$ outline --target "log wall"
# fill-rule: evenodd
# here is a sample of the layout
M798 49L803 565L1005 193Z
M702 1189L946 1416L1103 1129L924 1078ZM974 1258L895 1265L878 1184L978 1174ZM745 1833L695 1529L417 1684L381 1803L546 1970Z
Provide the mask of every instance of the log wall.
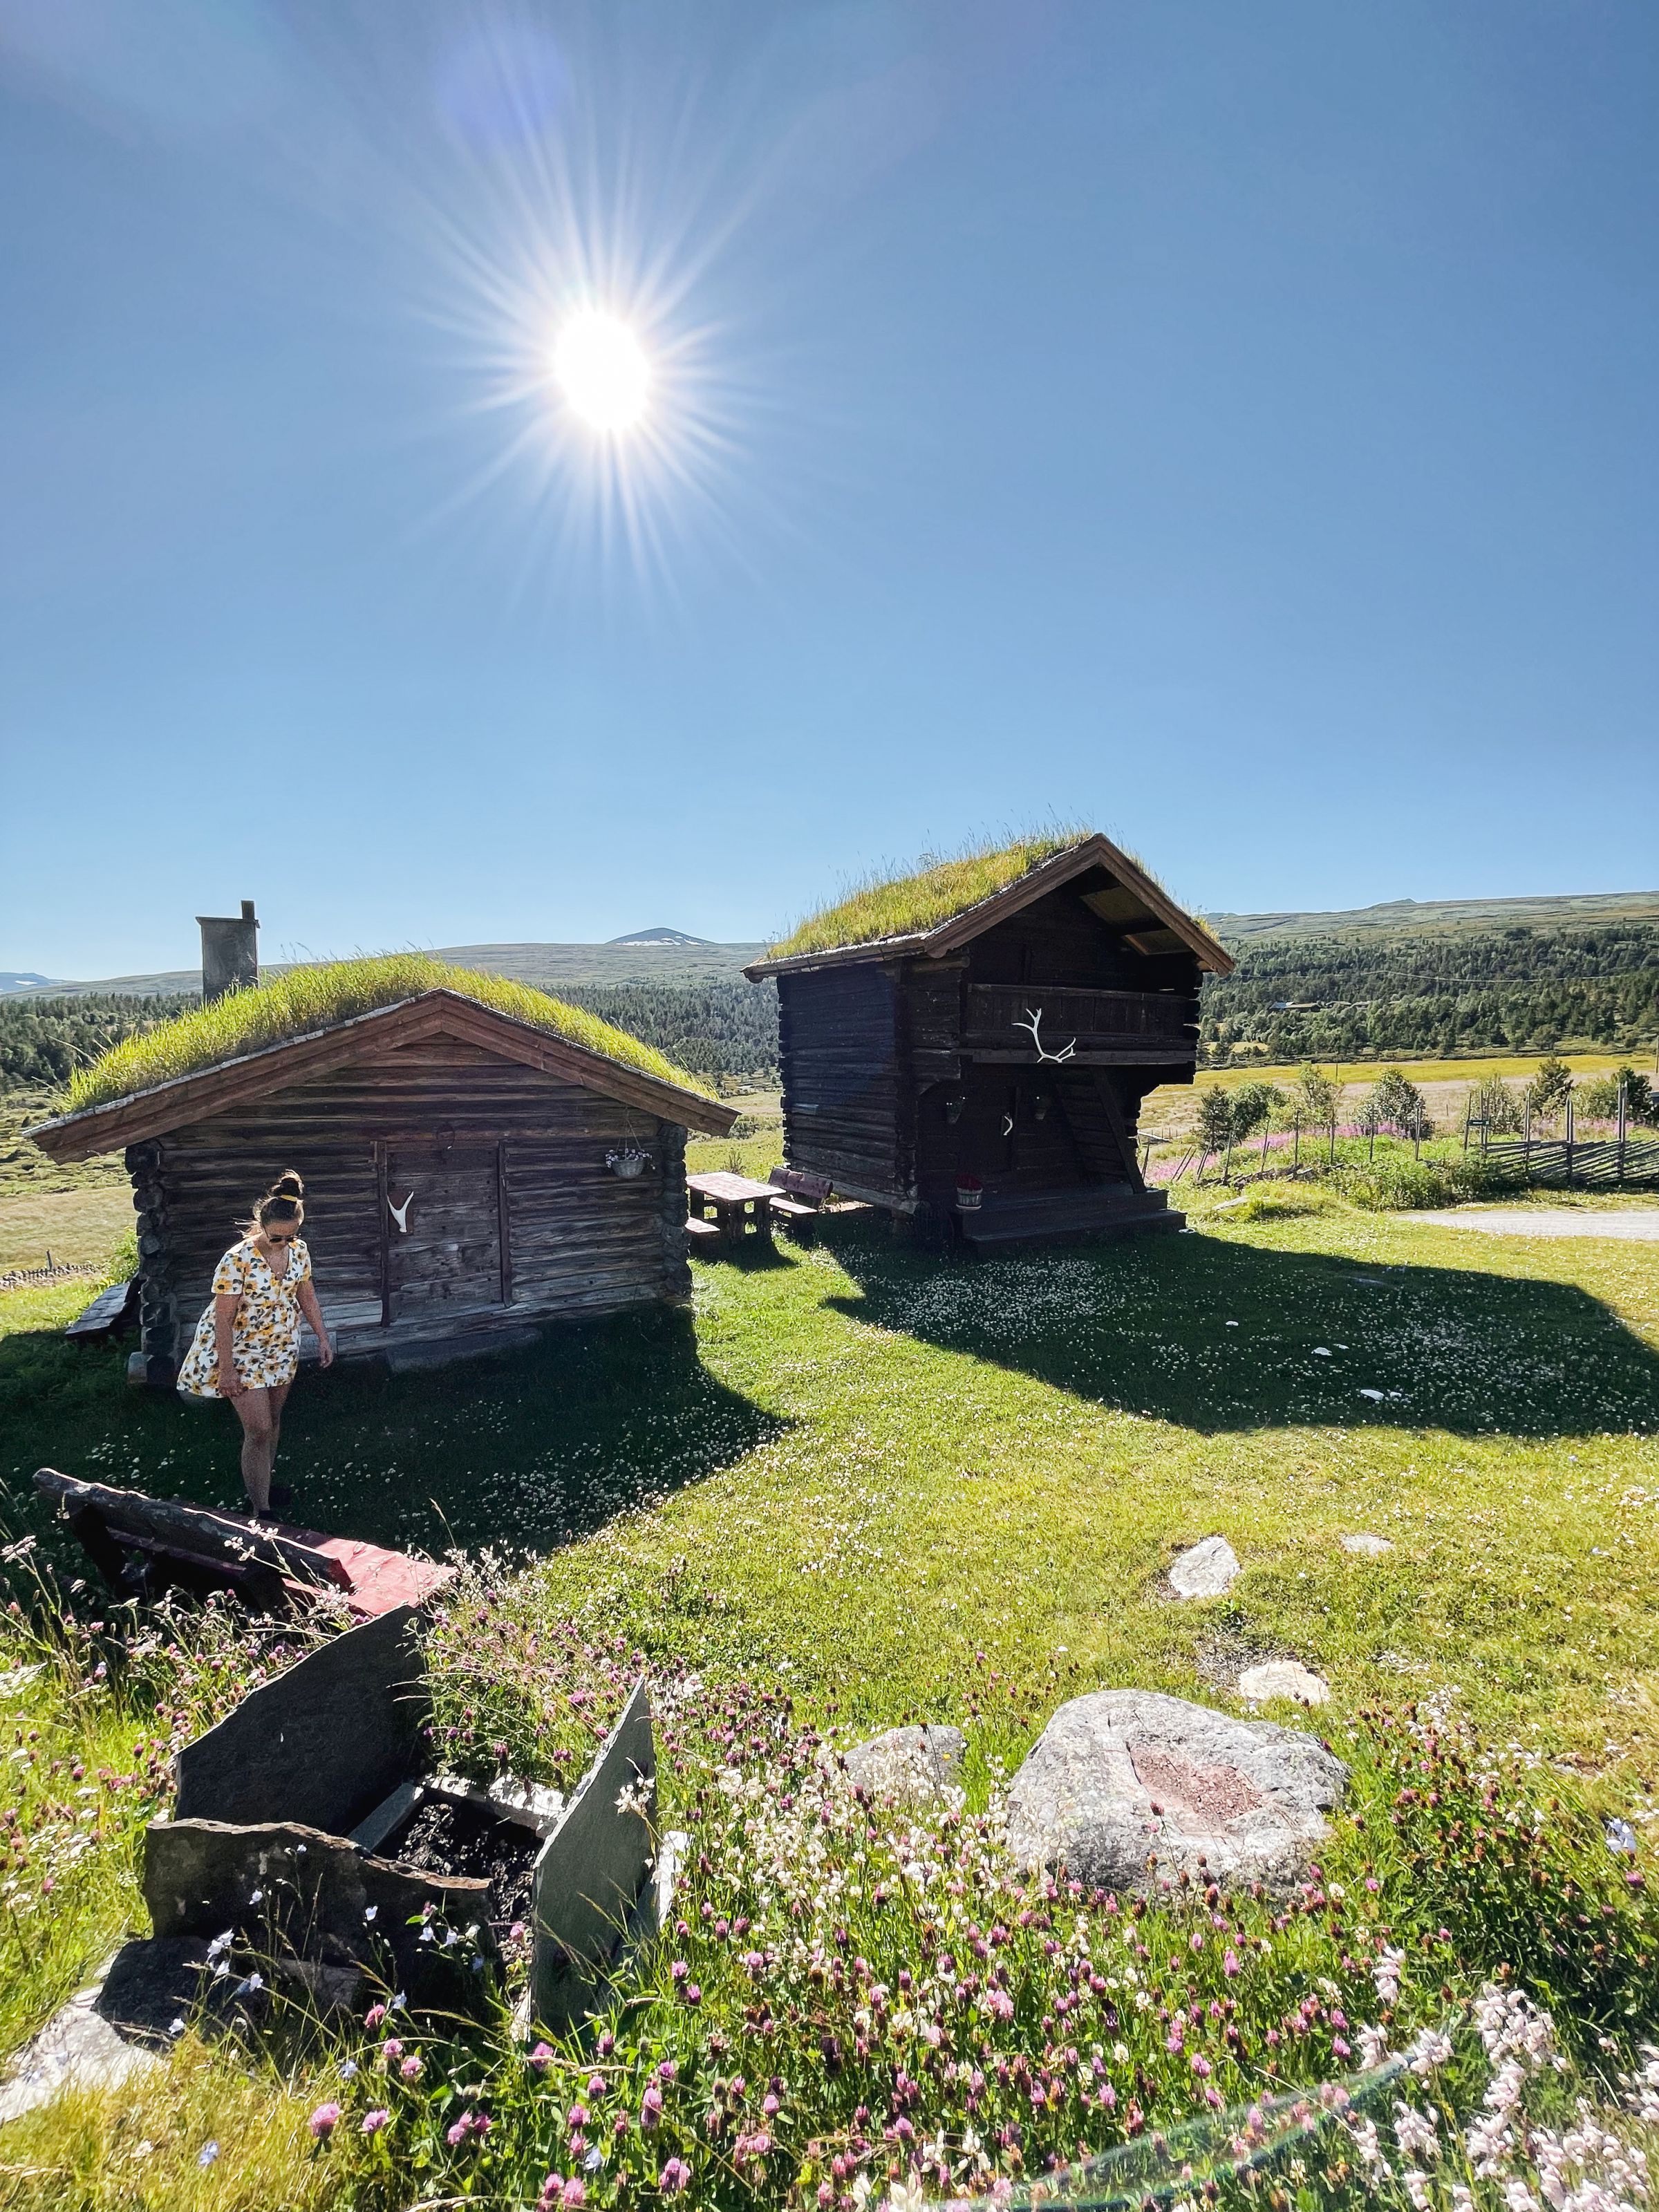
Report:
M895 978L886 968L872 963L779 978L782 1109L787 1160L793 1168L830 1177L839 1190L885 1202L907 1203L912 1196L907 1168L900 1158L898 1042Z
M296 1169L307 1183L305 1234L325 1317L346 1350L447 1329L464 1314L469 1327L520 1323L527 1315L600 1314L687 1294L684 1129L644 1115L612 1099L452 1040L437 1039L392 1050L131 1150L140 1218L144 1352L153 1358L179 1358L209 1297L217 1259L241 1235L251 1206L284 1169ZM651 1165L627 1182L605 1167L606 1151L630 1146L648 1152ZM413 1188L405 1237L386 1210Z

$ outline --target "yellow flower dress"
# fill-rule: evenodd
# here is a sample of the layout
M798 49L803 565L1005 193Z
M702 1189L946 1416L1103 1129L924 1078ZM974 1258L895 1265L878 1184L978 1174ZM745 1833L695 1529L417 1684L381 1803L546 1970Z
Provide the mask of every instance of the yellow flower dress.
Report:
M240 1297L233 1327L232 1355L240 1380L249 1389L279 1387L293 1381L298 1367L301 1322L297 1291L312 1275L308 1249L301 1238L292 1243L286 1273L278 1278L252 1238L246 1238L228 1251L218 1264L212 1284L213 1294ZM211 1301L202 1315L176 1384L180 1392L204 1398L220 1398L215 1305Z

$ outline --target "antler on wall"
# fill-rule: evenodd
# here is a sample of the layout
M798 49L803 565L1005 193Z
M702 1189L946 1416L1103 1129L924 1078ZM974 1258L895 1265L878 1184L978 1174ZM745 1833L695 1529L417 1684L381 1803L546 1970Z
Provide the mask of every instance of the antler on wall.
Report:
M1029 1028L1040 1062L1060 1063L1072 1058L1075 1051L1077 1040L1074 1036L1060 1052L1048 1052L1041 1042L1040 1028L1042 1009L1033 1011L1028 1008L1024 1020L1016 1019L1012 1025L1018 1028Z

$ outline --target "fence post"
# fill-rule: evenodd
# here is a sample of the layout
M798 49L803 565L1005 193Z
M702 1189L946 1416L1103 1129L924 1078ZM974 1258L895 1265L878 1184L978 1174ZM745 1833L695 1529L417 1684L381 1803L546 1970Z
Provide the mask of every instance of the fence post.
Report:
M1530 1162L1532 1135L1532 1102L1529 1095L1523 1098L1523 1171L1526 1182L1530 1186Z
M1420 1159L1420 1149L1422 1135L1422 1109L1419 1103L1415 1110L1414 1121L1414 1159Z
M1626 1083L1621 1076L1618 1088L1617 1125L1617 1178L1621 1183L1625 1178L1626 1127L1627 1119Z
M1567 1185L1570 1188L1573 1182L1574 1164L1575 1121L1573 1097L1570 1091L1565 1102L1565 1177Z
M1294 1178L1299 1168L1299 1152L1300 1125L1298 1117L1293 1121L1293 1152L1292 1175Z
M1336 1122L1334 1117L1329 1126L1329 1146L1328 1164L1334 1167L1334 1162L1336 1135Z

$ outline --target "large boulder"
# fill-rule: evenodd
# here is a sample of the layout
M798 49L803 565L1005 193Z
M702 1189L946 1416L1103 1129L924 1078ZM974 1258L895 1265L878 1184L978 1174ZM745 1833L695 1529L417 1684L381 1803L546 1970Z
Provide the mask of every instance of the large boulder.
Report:
M1328 1833L1326 1814L1341 1800L1347 1768L1310 1735L1269 1723L1242 1721L1172 1696L1120 1688L1091 1693L1060 1706L1016 1775L1009 1794L1008 1843L1020 1865L1060 1868L1086 1885L1125 1890L1182 1870L1234 1883L1259 1879L1276 1888L1290 1884L1311 1849Z
M878 1801L918 1808L946 1797L957 1784L967 1742L962 1731L945 1723L896 1727L844 1753L843 1762L849 1780Z

